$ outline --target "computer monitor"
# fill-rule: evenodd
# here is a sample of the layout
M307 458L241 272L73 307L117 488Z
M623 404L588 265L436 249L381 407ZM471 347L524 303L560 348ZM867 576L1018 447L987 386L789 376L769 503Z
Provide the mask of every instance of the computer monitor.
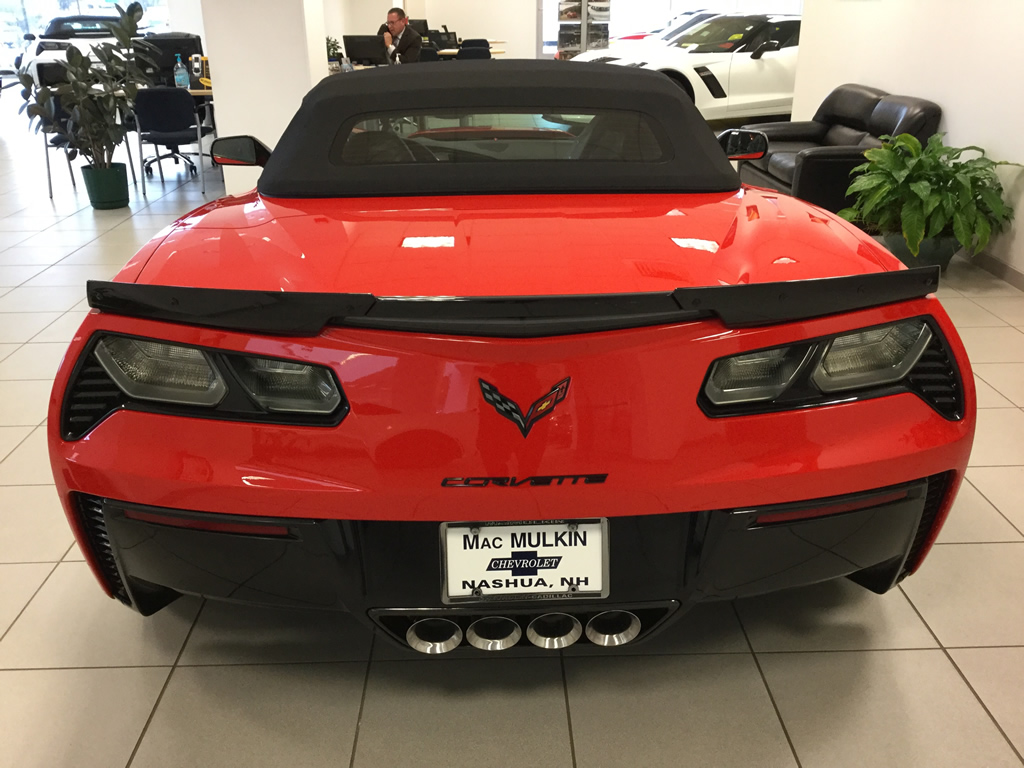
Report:
M410 17L408 25L422 36L424 37L428 34L429 26L427 20L423 19L411 19Z
M390 61L383 36L373 35L343 35L343 45L345 54L353 64L369 66L378 65L388 65Z
M457 33L437 30L428 30L426 39L435 45L439 50L457 48L459 47Z
M203 51L200 36L186 33L152 33L143 38L145 42L153 46L156 50L135 45L135 52L149 58L153 63L142 62L141 67L146 74L150 76L156 85L174 85L173 70L177 60L176 54L180 54L182 62L186 67L189 73L191 85L196 86L196 79L191 70L190 57L195 54L202 55Z

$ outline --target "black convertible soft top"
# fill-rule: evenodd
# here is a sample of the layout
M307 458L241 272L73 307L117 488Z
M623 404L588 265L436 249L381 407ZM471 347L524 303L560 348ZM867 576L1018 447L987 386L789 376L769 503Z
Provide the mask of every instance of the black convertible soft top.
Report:
M634 68L571 62L518 60L506 61L485 60L430 63L387 67L329 76L309 92L273 152L257 185L261 195L292 198L456 194L623 192L727 192L739 189L739 180L711 130L683 90L660 73ZM503 111L532 110L566 113L614 109L639 113L658 126L666 151L661 162L640 162L600 160L445 163L410 163L399 166L353 165L332 164L331 149L343 128L350 127L359 116L397 110L404 112L468 109Z

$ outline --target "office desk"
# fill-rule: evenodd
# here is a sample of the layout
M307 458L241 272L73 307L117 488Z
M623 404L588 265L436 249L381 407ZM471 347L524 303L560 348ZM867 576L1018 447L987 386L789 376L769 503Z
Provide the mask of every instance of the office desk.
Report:
M437 52L440 58L453 58L458 55L459 48L450 48L448 49L442 49ZM492 56L497 55L504 54L506 50L492 47L489 49Z

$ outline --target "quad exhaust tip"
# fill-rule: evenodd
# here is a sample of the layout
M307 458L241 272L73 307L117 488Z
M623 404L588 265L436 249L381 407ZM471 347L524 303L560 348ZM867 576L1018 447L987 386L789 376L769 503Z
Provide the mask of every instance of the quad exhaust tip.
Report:
M535 646L546 649L563 649L573 644L583 635L583 628L579 620L572 616L564 613L548 613L540 616L531 621L527 629L527 638Z
M504 617L496 616L482 618L475 621L469 626L466 632L466 638L469 644L476 648L486 651L503 651L513 646L521 639L522 631L518 623L511 619Z
M621 646L634 640L641 631L641 623L638 617L629 611L613 610L599 613L588 622L586 629L586 636L594 644L607 647Z
M433 655L446 653L456 648L461 642L463 638L462 629L455 622L441 618L426 618L413 623L406 632L406 640L411 648L424 654Z

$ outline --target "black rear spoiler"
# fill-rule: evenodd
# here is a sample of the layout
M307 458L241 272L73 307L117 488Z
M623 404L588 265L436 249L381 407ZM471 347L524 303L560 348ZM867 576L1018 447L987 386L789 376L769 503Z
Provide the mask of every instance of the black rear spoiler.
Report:
M938 288L939 267L924 267L892 272L799 281L676 289L662 293L512 297L376 297L370 294L306 293L216 289L92 281L87 284L89 306L104 312L147 319L253 333L294 336L316 336L327 326L336 326L451 335L498 337L535 337L583 333L685 322L715 316L728 327L764 326L808 319L924 297Z

